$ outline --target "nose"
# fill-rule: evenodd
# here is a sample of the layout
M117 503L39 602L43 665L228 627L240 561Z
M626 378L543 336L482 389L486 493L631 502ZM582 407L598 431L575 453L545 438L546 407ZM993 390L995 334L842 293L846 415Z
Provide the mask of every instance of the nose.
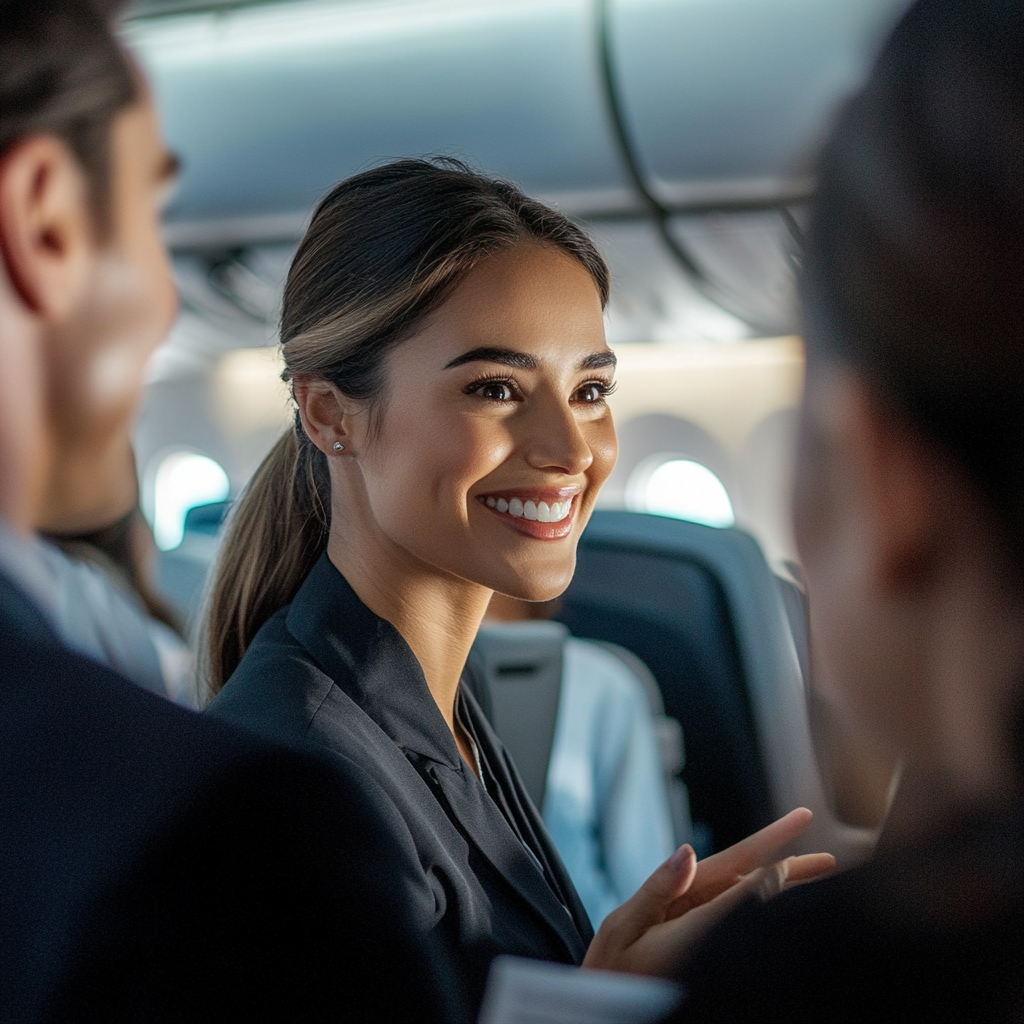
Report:
M571 408L566 402L553 397L537 406L535 414L531 419L529 440L525 448L526 461L532 468L573 476L577 476L587 471L594 462L594 453Z

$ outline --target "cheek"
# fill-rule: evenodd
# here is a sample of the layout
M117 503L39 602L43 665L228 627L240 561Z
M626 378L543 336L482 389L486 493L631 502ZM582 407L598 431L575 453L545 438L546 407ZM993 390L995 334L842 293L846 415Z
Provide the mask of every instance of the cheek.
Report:
M398 532L437 537L451 536L453 530L465 525L468 517L468 490L508 457L511 448L506 431L492 421L457 415L440 408L410 400L401 404L393 402L378 436L371 442L370 467L370 499L377 519L394 537ZM415 516L407 515L410 508L415 509Z

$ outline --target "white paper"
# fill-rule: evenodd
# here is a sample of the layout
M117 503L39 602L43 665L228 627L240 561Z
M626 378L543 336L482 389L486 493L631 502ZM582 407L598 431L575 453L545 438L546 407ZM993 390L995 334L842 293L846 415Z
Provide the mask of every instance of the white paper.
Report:
M683 990L671 982L621 973L587 970L554 963L505 956L497 958L492 966L478 1024L653 1024L677 1005Z

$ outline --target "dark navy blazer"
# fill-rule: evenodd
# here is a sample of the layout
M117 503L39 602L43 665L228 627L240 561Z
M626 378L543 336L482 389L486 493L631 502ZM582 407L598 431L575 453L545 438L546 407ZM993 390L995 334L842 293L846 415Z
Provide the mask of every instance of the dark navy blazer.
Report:
M64 648L25 594L0 574L0 1019L7 1024L46 1021L231 1021L278 1020L380 1022L462 1019L457 994L442 992L438 959L406 922L406 912L386 887L390 850L374 838L382 832L371 795L373 783L354 765L295 753L173 705ZM389 983L400 972L402 987Z
M580 964L593 934L587 915L513 764L465 685L460 690L457 712L477 744L484 770L484 786L464 763L411 649L396 629L367 608L324 553L290 604L274 615L258 633L233 676L211 706L211 713L277 739L327 750L352 760L375 779L390 806L379 809L390 825L389 843L405 851L404 863L391 882L423 931L439 932L459 950L463 978L472 997L479 1000L490 961L499 952Z

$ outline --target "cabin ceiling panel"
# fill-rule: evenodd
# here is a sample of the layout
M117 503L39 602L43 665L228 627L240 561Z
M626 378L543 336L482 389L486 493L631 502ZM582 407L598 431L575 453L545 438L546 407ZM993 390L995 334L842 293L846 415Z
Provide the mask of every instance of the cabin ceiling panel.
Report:
M367 166L395 157L438 152L461 156L493 173L514 178L535 194L584 194L599 205L627 206L632 201L606 118L593 43L592 8L587 0L525 0L516 3L470 0L343 3L309 0L171 18L139 20L128 28L129 39L151 73L167 137L182 156L185 168L170 220L193 221L308 210L335 182Z
M607 0L606 13L612 71L633 152L653 192L667 206L770 202L807 193L809 161L837 103L860 82L882 37L904 4L899 0Z

